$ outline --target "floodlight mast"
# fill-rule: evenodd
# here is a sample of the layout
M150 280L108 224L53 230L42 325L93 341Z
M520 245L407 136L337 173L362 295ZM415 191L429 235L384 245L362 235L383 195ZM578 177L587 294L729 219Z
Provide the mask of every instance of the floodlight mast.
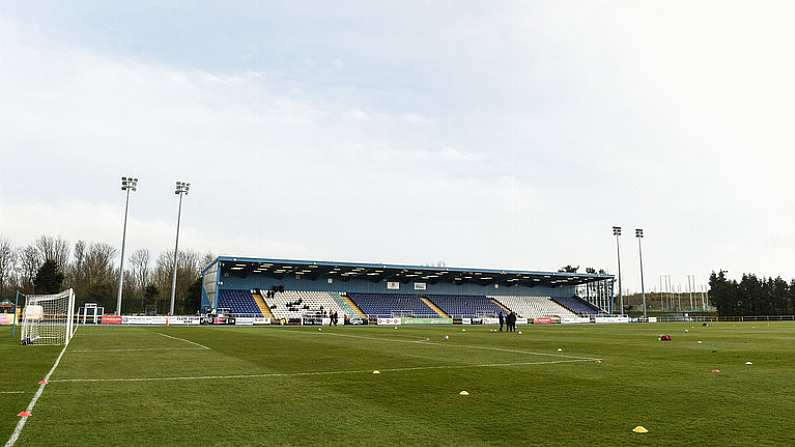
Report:
M121 190L126 192L125 210L124 217L123 232L120 263L118 283L117 298L116 315L121 315L122 307L123 279L124 273L124 266L126 242L126 234L127 224L130 193L132 191L136 191L137 189L138 178L132 177L121 177Z
M190 189L190 183L180 181L176 181L175 194L179 196L179 200L178 215L176 231L176 238L173 262L172 281L170 307L169 315L174 315L175 302L176 284L177 275L178 255L179 237L181 216L181 212L183 196L188 194Z
M618 267L619 294L620 311L619 315L623 315L624 307L623 299L622 282L621 270L619 238L622 233L622 228L618 226L612 226L613 234L616 238L617 257Z
M639 258L640 264L641 284L641 288L643 307L643 314L644 318L647 318L647 308L645 291L644 274L643 264L642 247L641 241L644 236L644 229L635 229L636 238L638 239Z

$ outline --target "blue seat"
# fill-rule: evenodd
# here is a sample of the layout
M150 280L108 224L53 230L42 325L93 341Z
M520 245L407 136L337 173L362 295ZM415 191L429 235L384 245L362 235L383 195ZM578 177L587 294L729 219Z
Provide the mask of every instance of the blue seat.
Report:
M419 296L411 294L388 294L366 293L349 293L348 295L351 300L361 308L364 313L373 316L390 317L394 315L409 315L434 317L438 315L422 302Z
M223 290L219 290L219 297L217 305L218 308L225 308L229 309L231 314L250 316L262 316L262 315L249 290Z
M578 297L562 297L560 298L556 297L552 300L575 313L589 315L603 313L600 309L584 300Z
M495 316L502 310L497 306L486 296L468 295L429 295L426 297L446 313L452 317L462 317L467 318L485 316Z

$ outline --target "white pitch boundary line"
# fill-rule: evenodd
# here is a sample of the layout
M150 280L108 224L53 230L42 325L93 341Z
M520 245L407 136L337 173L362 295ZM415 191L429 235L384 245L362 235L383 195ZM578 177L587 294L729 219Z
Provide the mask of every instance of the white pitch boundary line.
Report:
M157 334L168 338L185 342L199 347L205 350L210 350L212 349L206 346L186 339L175 337L162 333L158 332L154 332Z
M352 374L370 374L373 370L348 370L277 373L248 374L230 375L184 376L160 377L118 378L82 378L53 380L52 383L83 383L106 382L149 382L172 381L188 381L234 379L244 379L278 377L295 377ZM382 372L397 372L426 370L487 368L561 364L591 362L600 361L600 359L572 359L564 360L533 362L499 363L495 363L460 365L447 365L425 366L379 369Z
M0 391L0 395L5 394L25 394L28 392L22 391Z
M330 335L334 336L393 342L431 345L449 347L456 347L470 349L475 349L531 355L553 357L567 359L572 359L586 361L593 361L601 359L594 358L561 354L536 352L486 346L457 344L458 343L442 343L422 340L410 341L393 339L378 337L372 337L346 334L342 334L330 332L318 333L291 331L286 331L292 333L310 335Z
M69 345L70 344L66 344L58 356L52 367L44 378L42 383L27 406L26 411L32 413L38 400L41 396L48 383L51 376L57 368ZM22 416L20 419L13 433L6 443L4 447L10 447L14 446L26 424L29 416Z

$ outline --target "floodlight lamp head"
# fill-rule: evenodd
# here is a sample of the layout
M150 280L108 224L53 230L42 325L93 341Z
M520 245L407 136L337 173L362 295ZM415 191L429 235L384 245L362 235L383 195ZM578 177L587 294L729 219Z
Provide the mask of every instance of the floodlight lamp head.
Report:
M190 187L190 183L179 181L176 182L175 194L179 195L182 194L188 194Z
M638 238L642 238L644 237L644 233L643 229L636 229L635 232L636 237Z
M620 236L622 233L622 228L618 226L613 226L615 227L612 227L614 237L615 236Z
M138 178L130 177L122 177L121 180L122 184L121 188L123 191L128 190L135 191L137 190L137 186Z

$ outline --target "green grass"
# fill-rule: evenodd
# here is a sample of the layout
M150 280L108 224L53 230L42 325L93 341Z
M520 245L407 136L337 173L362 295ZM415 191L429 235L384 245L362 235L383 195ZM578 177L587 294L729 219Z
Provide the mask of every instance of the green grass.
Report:
M701 445L728 446L793 445L792 417L795 413L795 323L720 323L709 327L679 324L594 326L524 327L522 335L491 333L489 327L459 327L343 328L200 328L81 328L37 405L17 445L149 445L509 445ZM0 443L7 439L26 405L59 352L59 347L20 347L4 327L0 333L0 392L21 391L25 394L0 394ZM176 378L183 380L113 381L86 382L82 379ZM425 367L529 363L541 364L431 369ZM545 363L573 360L559 355L599 359L603 362ZM661 343L655 338L664 332L673 335L673 342ZM630 432L637 424L650 429L644 436ZM158 333L185 339L207 346L209 350ZM194 377L248 375L198 380Z

